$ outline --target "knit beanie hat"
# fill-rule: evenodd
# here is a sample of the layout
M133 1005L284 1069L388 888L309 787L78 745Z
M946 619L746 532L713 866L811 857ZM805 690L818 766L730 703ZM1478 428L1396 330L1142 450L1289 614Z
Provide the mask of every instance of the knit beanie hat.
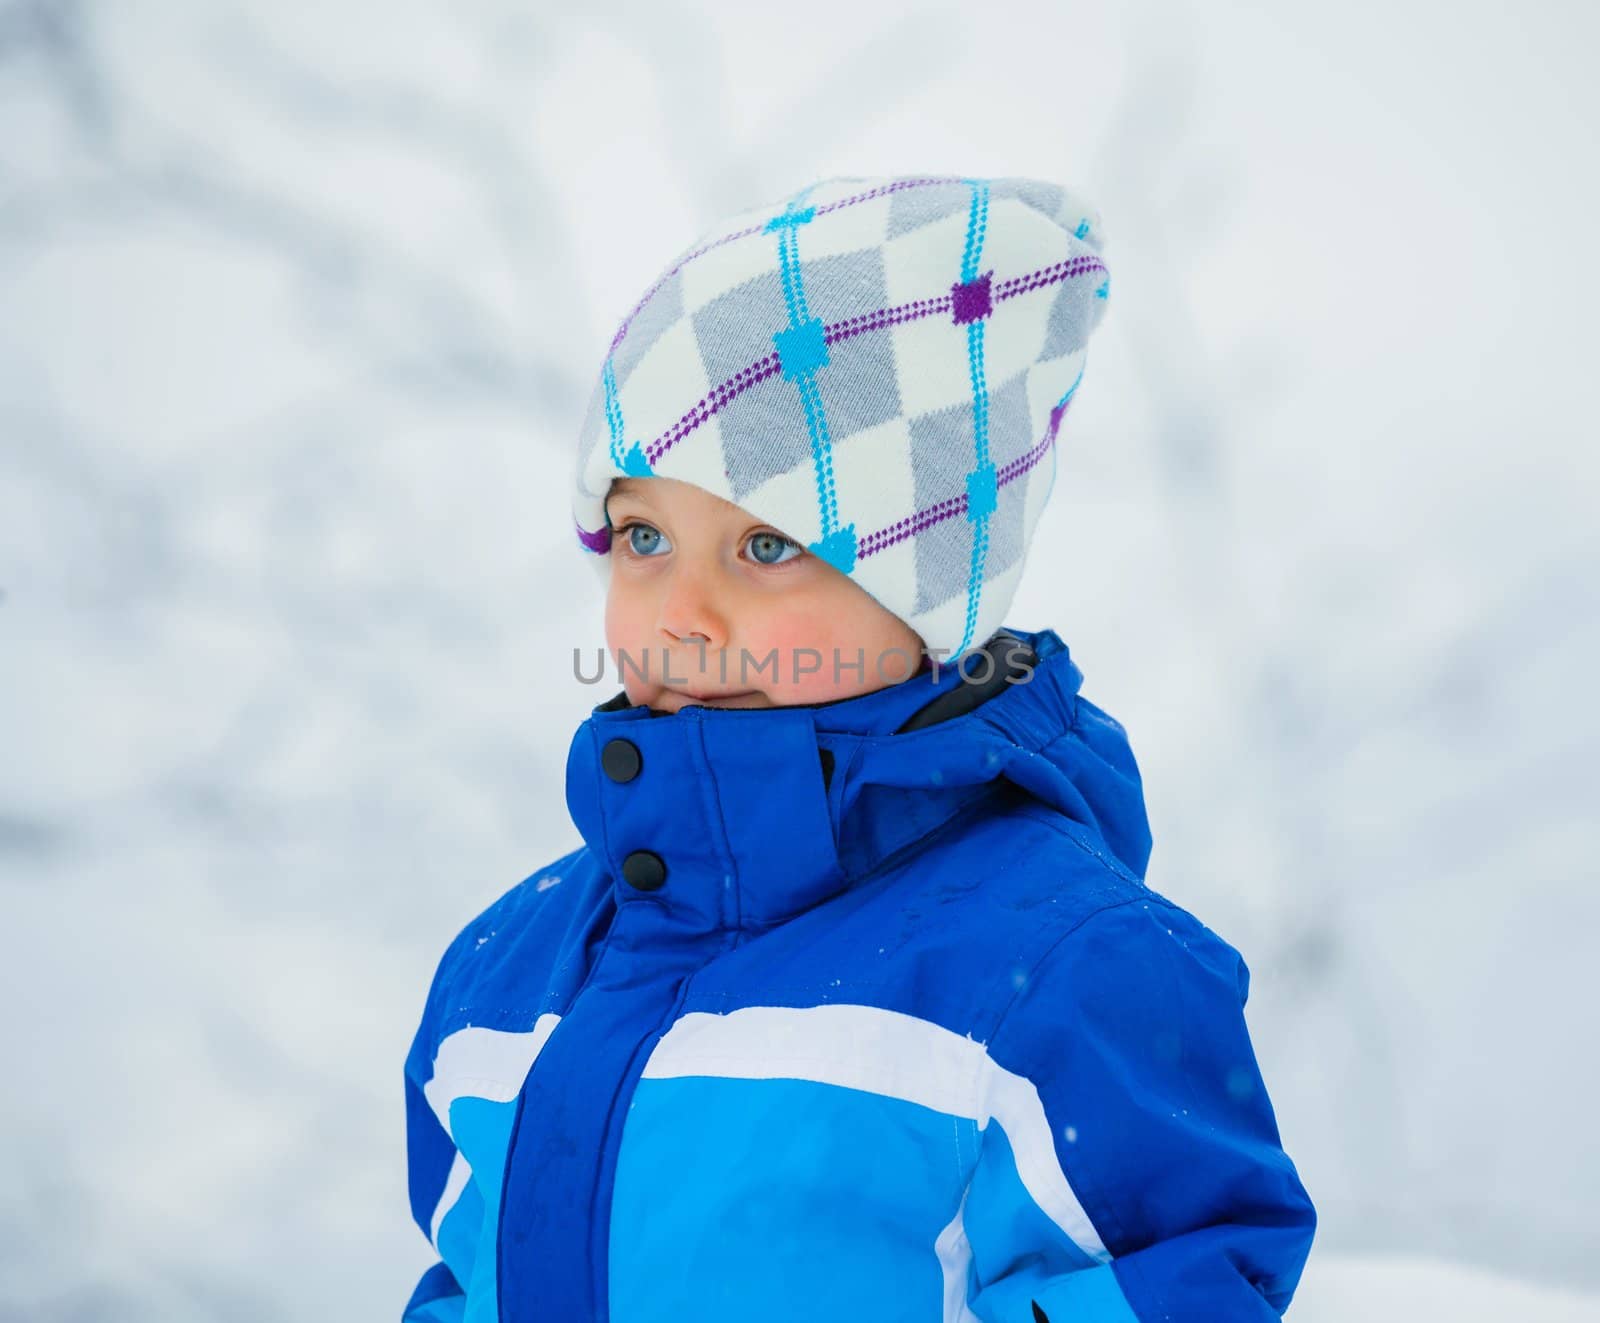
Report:
M674 260L619 327L604 361L579 438L573 512L586 557L609 575L611 530L603 501L616 477L660 475L693 484L741 507L835 566L916 631L928 649L957 656L982 645L1001 624L1018 583L1031 533L1055 480L1057 429L1082 376L1088 339L1104 314L1108 290L1098 212L1066 188L1027 178L837 177L812 183L786 200L727 218Z

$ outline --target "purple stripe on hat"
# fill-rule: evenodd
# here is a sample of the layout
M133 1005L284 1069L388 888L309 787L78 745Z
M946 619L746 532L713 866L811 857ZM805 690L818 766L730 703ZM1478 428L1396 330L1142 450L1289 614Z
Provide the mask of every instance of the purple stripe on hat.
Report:
M968 496L964 492L861 538L857 552L858 559L888 548L944 520L965 514L968 507ZM1036 466L1056 439L1061 419L1070 404L1070 399L1053 407L1045 436L1037 445L997 470L997 487L1005 486Z
M741 393L780 372L778 355L769 354L728 379L691 407L671 428L644 447L644 453L652 464ZM952 313L955 301L952 292L854 316L824 326L824 343L830 346L851 337L928 317ZM1092 271L1105 270L1096 258L1079 257L991 286L994 302Z
M723 236L687 254L654 282L622 321L607 352L613 354L620 344L633 320L660 287L693 260L723 245L762 232L766 229L766 222L761 222L734 233ZM905 189L959 181L959 177L924 177L896 181L814 208L815 215L824 214Z
M858 544L857 557L859 559L896 544L946 519L965 513L969 503L964 490L958 496L949 498L862 538Z
M600 554L605 554L609 551L611 539L611 531L609 526L594 533L585 529L580 525L574 524L580 541L586 550Z
M781 367L778 355L770 354L743 369L692 406L679 421L645 448L646 455L652 464L696 428L706 421L745 390L777 374ZM854 336L951 310L951 295L921 300L852 317L824 327L824 344L831 345Z
M777 374L781 367L779 356L775 353L766 356L744 369L701 399L665 433L650 443L645 449L645 453L652 465L668 450L747 389Z
M1084 274L1107 271L1104 264L1097 256L1088 253L1023 276L1011 278L994 287L993 298L995 302L1013 297L1062 280Z
M953 296L949 294L935 298L918 300L893 307L855 316L825 327L825 343L830 345L860 334L920 319L931 315L949 312L952 308Z
M1059 421L1059 414L1052 410L1052 421L1043 439L1034 447L999 470L997 486L1004 486L1022 475L1038 464L1055 440Z
M968 504L966 492L957 495L861 538L856 554L858 560L894 545L946 519L965 514ZM1046 434L1037 446L997 470L997 486L1004 486L1037 465L1056 438L1061 420L1072 402L1070 396L1052 409ZM575 524L581 544L589 551L604 555L610 550L611 535L609 527L593 533ZM776 354L754 367L765 369L756 380L776 375ZM726 403L725 398L708 412Z
M942 183L963 182L961 177L952 176L948 177L923 177L899 180L814 208L819 215L909 188L925 186Z
M1044 437L1031 449L1001 468L999 472L998 484L1003 486L1021 476L1039 463L1055 441L1062 418L1070 406L1071 395L1052 408Z

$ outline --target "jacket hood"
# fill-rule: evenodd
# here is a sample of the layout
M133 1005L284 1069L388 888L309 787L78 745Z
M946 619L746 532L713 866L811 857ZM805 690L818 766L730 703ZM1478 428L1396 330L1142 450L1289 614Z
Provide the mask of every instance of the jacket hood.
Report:
M597 708L578 728L569 751L566 788L569 811L588 848L607 865L622 900L651 899L687 929L768 927L828 899L938 830L963 808L1007 783L1097 834L1122 866L1142 879L1152 843L1137 765L1122 725L1079 693L1083 676L1055 631L1004 631L1032 647L1035 659L968 712L937 719L965 679L953 663L855 698L816 705L750 709L686 706L668 715L615 698ZM901 730L921 712L931 723Z

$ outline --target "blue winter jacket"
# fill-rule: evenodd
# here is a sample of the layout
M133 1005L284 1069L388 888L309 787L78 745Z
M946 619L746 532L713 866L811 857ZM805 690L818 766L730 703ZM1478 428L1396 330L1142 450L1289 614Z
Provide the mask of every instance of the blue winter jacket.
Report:
M1130 1323L1276 1319L1286 1308L1312 1241L1314 1211L1281 1142L1242 1016L1249 975L1238 953L1194 918L1141 883L1151 845L1138 770L1121 725L1078 693L1082 676L1056 633L1010 630L1038 653L974 709L901 732L915 712L945 713L965 683L952 666L855 698L806 707L736 710L689 706L670 716L612 699L578 727L567 762L567 803L585 844L519 883L462 931L441 960L405 1070L411 1212L440 1255L405 1307L406 1323L697 1323L850 1320L854 1323Z

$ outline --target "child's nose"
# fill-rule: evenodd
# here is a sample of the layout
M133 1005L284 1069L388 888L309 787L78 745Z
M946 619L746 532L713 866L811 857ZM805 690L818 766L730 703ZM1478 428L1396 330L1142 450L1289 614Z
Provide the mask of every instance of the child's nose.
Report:
M715 598L715 586L699 573L676 573L661 602L658 624L660 629L674 641L693 642L698 646L721 647L727 641L723 612Z

